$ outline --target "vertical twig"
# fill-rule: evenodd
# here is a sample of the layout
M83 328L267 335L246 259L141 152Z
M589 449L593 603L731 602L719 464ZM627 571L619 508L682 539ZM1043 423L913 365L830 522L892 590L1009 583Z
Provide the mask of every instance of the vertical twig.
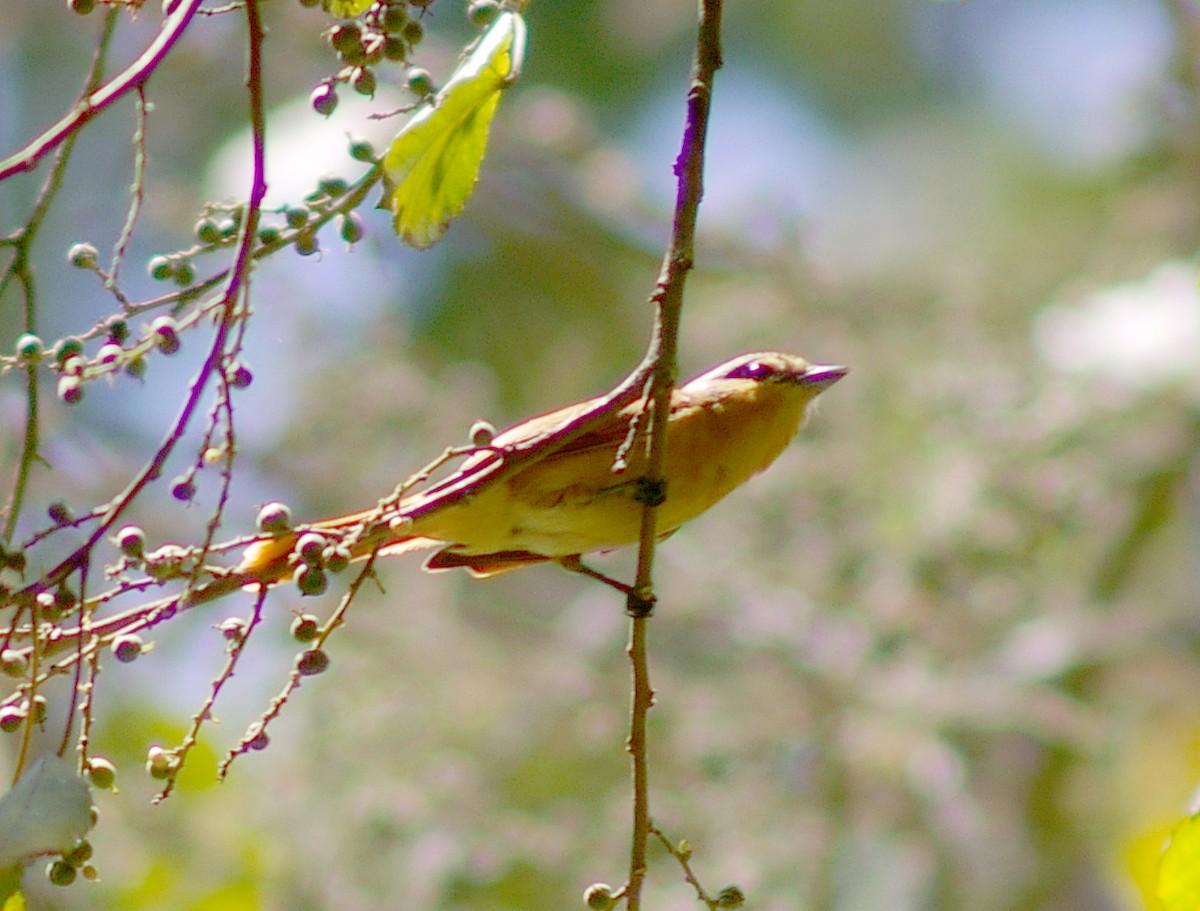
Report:
M655 368L649 391L652 419L649 432L643 517L635 585L627 605L631 623L628 651L631 663L633 689L627 749L631 756L634 791L632 844L625 896L628 911L638 911L645 872L647 843L651 830L649 799L646 723L653 696L646 653L648 620L653 603L652 569L657 538L657 506L669 495L664 474L670 401L675 379L678 331L686 276L693 264L696 217L703 189L704 150L714 76L721 63L720 38L722 0L701 0L698 37L687 100L687 114L681 149L674 168L678 181L672 235L651 300L656 304L656 325L651 347Z

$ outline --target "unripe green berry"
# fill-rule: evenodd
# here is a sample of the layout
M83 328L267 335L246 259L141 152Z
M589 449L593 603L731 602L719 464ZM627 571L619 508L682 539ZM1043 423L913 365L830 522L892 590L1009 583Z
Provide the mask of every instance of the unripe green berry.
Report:
M88 15L94 8L95 4L95 0L68 0L68 7L76 13L80 15Z
M145 375L147 368L147 363L144 357L139 356L128 359L125 364L125 372L136 379L142 379Z
M490 24L499 16L500 8L496 0L474 0L468 6L468 17L472 24L478 27L482 27Z
M616 906L617 902L612 893L611 887L605 883L594 883L587 887L583 896L586 906L593 911L609 911Z
M329 37L330 42L334 49L343 54L358 46L362 37L362 30L357 24L349 23L336 26L331 31Z
M408 21L407 9L403 3L391 3L385 9L379 21L380 28L387 32L392 33L401 31Z
M320 674L327 670L330 662L327 653L321 649L310 649L297 656L296 665L298 672L303 676L312 676Z
M0 669L6 676L16 678L23 677L28 670L29 660L24 652L13 649L5 649L0 652Z
M315 232L309 231L301 231L295 238L294 246L297 252L303 256L310 256L319 252L320 248Z
M431 75L425 68L413 67L406 72L406 86L409 91L420 97L424 97L430 94L434 88Z
M302 564L295 569L292 579L303 596L317 596L327 591L328 583L327 576L321 567Z
M89 243L77 243L70 247L67 256L71 265L77 268L92 270L98 267L98 252L95 246Z
M309 532L300 537L295 547L295 552L304 563L311 565L321 565L322 555L327 543L326 538L320 534Z
M88 762L87 773L91 780L93 786L101 790L112 790L115 784L116 769L114 764L106 758L101 756L91 756Z
M401 34L405 41L411 46L417 45L424 38L424 29L419 21L410 19L405 25Z
M33 697L28 710L30 711L34 723L40 726L44 724L48 713L48 704L45 695L38 694Z
M7 733L12 733L20 729L24 722L27 716L27 712L19 707L11 705L0 707L0 731Z
M346 545L338 544L327 547L322 556L323 567L330 573L338 573L344 570L349 564L351 557L350 549Z
M364 235L364 230L361 218L356 213L352 212L342 217L340 224L340 233L343 240L348 244L352 244L356 243L362 239Z
M44 351L44 345L42 341L37 335L27 333L18 337L15 346L15 351L18 358L27 363L35 363L39 361Z
M314 640L320 632L320 625L317 617L310 614L299 614L292 620L290 631L292 636L297 642L305 643Z
M309 216L308 208L303 207L292 207L287 210L285 214L285 218L289 227L294 228L302 228L307 224Z
M127 321L123 317L117 316L113 316L108 319L105 324L109 339L115 344L121 345L128 339L129 333L129 329Z
M57 363L61 366L69 357L82 355L83 350L83 343L81 339L72 336L61 339L56 345L54 351L54 356Z
M194 231L197 238L202 244L216 244L221 238L221 231L216 221L208 217L198 220L194 227Z
M279 502L271 502L263 506L257 515L256 522L259 531L265 534L280 535L287 533L292 528L292 514L290 508L286 504Z
M745 902L745 896L740 887L735 884L730 884L723 887L720 891L717 898L716 903L717 908L722 909L737 909L742 907Z
M47 877L50 883L57 886L69 886L74 882L77 876L77 871L75 867L62 860L56 860L49 863L47 867Z
M148 273L153 280L160 281L170 280L175 274L175 264L170 258L164 255L158 255L151 258L147 265Z
M323 194L330 197L335 197L340 195L348 189L348 185L345 179L338 177L322 177L318 183L318 191Z
M403 61L407 59L408 48L403 38L398 35L386 35L383 46L383 54L386 59L392 61Z
M375 74L371 69L364 67L358 67L351 80L353 87L357 93L364 96L373 97L377 87L377 80Z
M179 259L175 265L174 276L175 281L180 287L192 284L196 278L195 268L189 259Z
M349 148L349 153L351 158L357 161L371 163L375 161L376 155L373 145L369 142L364 140L353 140Z
M273 226L266 226L259 229L258 234L259 241L265 246L271 246L279 242L281 235L279 229Z
M72 848L63 854L63 860L67 863L75 867L80 867L90 859L93 855L93 847L87 839L82 839Z

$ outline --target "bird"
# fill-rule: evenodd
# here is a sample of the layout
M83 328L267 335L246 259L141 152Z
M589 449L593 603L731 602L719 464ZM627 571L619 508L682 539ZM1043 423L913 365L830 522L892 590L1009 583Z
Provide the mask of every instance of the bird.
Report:
M632 425L648 407L644 397L588 419L584 431L563 443L559 430L603 405L603 395L529 418L470 448L463 463L443 480L367 510L322 520L249 544L232 576L243 582L267 586L291 577L301 562L301 540L349 544L349 559L434 550L423 566L428 572L463 568L475 577L485 578L550 561L628 589L580 563L583 554L611 551L639 540L645 501L646 445L629 445ZM663 475L665 486L656 518L660 537L667 537L773 463L801 428L819 395L848 374L845 366L810 363L798 355L776 352L739 354L672 389Z

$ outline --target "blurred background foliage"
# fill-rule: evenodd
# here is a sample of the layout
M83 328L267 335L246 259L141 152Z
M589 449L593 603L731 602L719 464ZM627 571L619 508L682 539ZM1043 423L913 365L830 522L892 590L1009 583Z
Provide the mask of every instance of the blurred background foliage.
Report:
M690 281L681 339L685 374L747 349L780 348L853 367L795 446L770 471L671 539L659 553L660 608L652 628L653 817L671 836L688 838L705 885L739 882L756 909L1153 909L1152 882L1161 841L1200 778L1200 617L1197 613L1197 471L1200 322L1194 259L1200 216L1200 8L1191 0L757 0L728 5L696 269ZM286 677L291 594L271 599L274 644L248 656L181 791L156 808L141 768L147 744L177 739L222 661L215 622L246 607L231 600L163 629L154 653L102 681L94 747L119 763L121 794L101 797L96 859L103 881L39 893L39 908L538 909L577 907L588 882L621 882L627 854L626 676L622 606L609 592L543 567L482 584L457 575L424 576L412 560L380 568L384 592L363 597L332 644L333 667L292 699L266 753L243 757L218 789L211 770ZM400 250L382 213L368 215L368 239L348 251L330 235L320 256L273 255L256 270L248 350L256 381L238 402L242 473L231 518L250 528L257 503L281 495L302 518L365 506L484 416L499 424L608 388L643 350L652 312L645 302L666 237L695 9L685 0L536 3L529 11L530 47L521 83L504 98L476 198L434 251ZM221 15L197 24L150 86L150 191L133 259L184 246L205 201L246 194L241 18ZM307 93L331 68L320 12L282 0L267 4L272 204L299 201L321 174L356 175L345 134L391 134L363 114L397 106L402 74L384 69L374 105L346 98L330 123L308 109ZM125 481L178 407L187 358L92 393L72 411L48 401L39 501L101 502ZM71 242L114 243L125 211L132 112L127 104L87 130L37 255L43 336L91 327L111 306L94 281L64 264ZM7 0L0 32L0 137L8 153L61 113L84 73L100 22L36 0ZM419 60L443 78L468 30L460 3L436 0ZM157 540L187 540L205 519L157 492L135 516ZM674 863L655 850L646 906L662 911L696 906ZM12 465L23 399L12 375L0 381L0 455ZM38 178L0 185L5 232L19 224ZM121 25L117 47L136 54L158 22L151 8ZM0 300L3 338L20 332L19 312ZM600 563L627 572L629 554Z

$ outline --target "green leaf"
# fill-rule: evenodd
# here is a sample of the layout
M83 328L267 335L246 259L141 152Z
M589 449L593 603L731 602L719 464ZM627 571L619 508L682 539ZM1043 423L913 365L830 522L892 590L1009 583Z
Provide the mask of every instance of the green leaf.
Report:
M358 16L372 4L373 0L324 0L323 7L330 15L341 18L353 18Z
M39 855L69 849L90 827L91 792L69 763L54 756L43 756L22 776L8 793L0 797L0 870L24 863Z
M1200 907L1200 814L1183 820L1174 828L1160 861L1157 884L1157 892L1165 911L1194 911Z
M396 233L408 244L425 249L440 238L451 220L461 213L474 188L487 143L490 125L501 93L518 75L525 48L525 26L519 14L506 12L499 16L467 59L459 67L431 105L416 112L394 140L384 158L383 166L389 190L384 200L393 213Z

